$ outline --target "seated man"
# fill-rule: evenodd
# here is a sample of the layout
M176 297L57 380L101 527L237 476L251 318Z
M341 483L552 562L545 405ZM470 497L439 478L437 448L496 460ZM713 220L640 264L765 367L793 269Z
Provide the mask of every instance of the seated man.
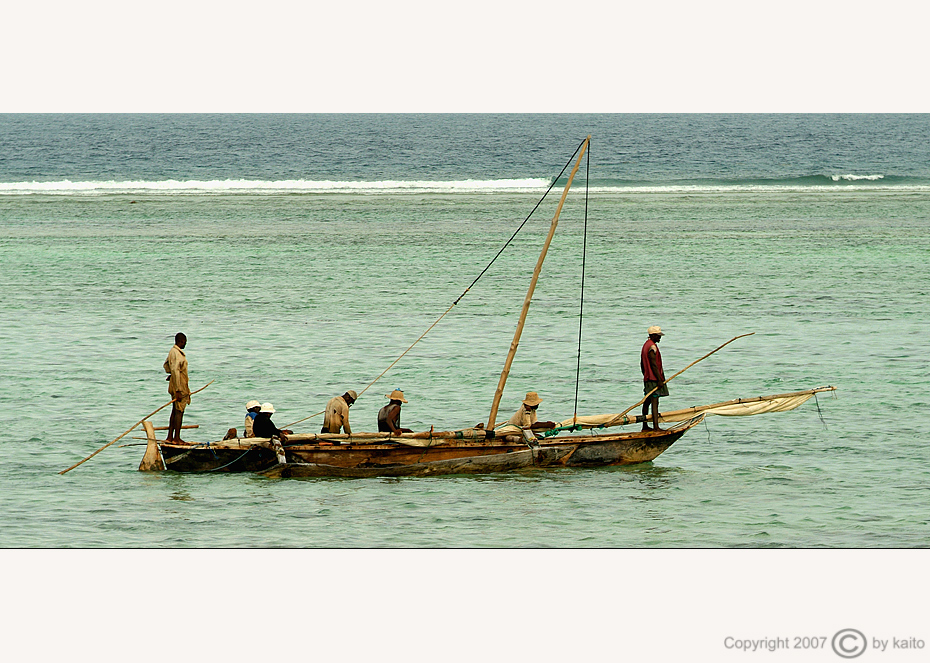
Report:
M324 411L324 421L321 433L339 433L343 428L345 433L351 435L351 430L349 422L349 409L358 398L357 393L353 390L349 390L341 396L336 396L329 400Z
M537 410L539 405L542 401L537 392L528 392L524 400L520 409L507 421L505 425L515 426L522 429L537 430L544 430L554 428L557 424L551 421L537 421Z
M261 404L256 400L251 400L246 405L247 412L244 425L245 431L245 437L255 437L253 429L255 420L261 408Z
M275 410L270 402L262 404L259 412L255 419L253 426L254 437L261 438L269 438L276 436L280 438L282 442L287 442L287 435L293 434L291 430L282 430L277 428L271 421L271 417Z
M378 416L378 428L379 432L389 432L395 434L414 432L410 429L400 427L400 421L401 403L407 403L401 390L395 390L384 397L390 399L389 404L380 409Z

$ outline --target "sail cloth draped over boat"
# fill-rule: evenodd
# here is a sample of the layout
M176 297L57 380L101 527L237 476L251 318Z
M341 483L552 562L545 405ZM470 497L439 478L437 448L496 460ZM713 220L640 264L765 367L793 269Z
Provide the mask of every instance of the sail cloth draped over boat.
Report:
M659 422L680 422L692 417L699 412L723 416L747 416L765 413L790 411L798 407L811 398L816 392L835 391L835 387L830 386L797 392L743 399L739 399L703 406L698 406L659 414ZM630 424L638 422L637 417L630 415L604 414L573 417L560 422L559 426L570 426L578 424L585 428L596 428Z

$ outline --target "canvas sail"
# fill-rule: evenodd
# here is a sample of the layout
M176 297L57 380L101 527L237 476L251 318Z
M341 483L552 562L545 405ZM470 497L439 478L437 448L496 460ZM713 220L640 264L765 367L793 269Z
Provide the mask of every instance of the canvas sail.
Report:
M835 387L830 386L790 393L733 400L704 406L698 406L659 414L659 421L668 423L683 421L702 411L706 415L733 416L748 416L765 413L790 411L800 406L817 393L827 391L835 391ZM559 426L570 426L578 423L584 428L606 427L636 423L638 418L634 415L602 414L573 417L560 422Z

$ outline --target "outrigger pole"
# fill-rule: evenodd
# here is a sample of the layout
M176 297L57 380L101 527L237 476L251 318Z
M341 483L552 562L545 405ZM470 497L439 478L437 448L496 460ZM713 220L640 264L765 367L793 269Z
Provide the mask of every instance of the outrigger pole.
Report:
M487 430L493 430L503 392L522 333L529 308L544 260L556 229L562 208L586 150L592 137L588 135L581 147L578 158L565 186L550 227L550 229L537 262L523 306L513 340L495 394L487 425Z
M173 404L176 399L172 400L161 406L145 417L112 441L97 450L87 457L68 468L57 473L62 475L76 468L116 442L121 439L137 427L155 414L169 405ZM205 389L215 381L212 380L202 387L190 393L189 395L195 394Z

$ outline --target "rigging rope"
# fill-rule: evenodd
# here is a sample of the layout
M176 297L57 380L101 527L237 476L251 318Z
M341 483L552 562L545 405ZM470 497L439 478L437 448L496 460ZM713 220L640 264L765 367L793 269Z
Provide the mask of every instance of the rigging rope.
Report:
M465 290L432 325L389 365L386 369L359 392L359 397L377 382L392 368L450 312L490 268L503 252L511 243L539 207L569 166L574 158L586 141L582 141L560 172L553 180L546 191L531 211L513 234L488 264Z
M453 306L458 303L494 263L525 225L551 191L552 189L568 168L575 156L586 141L582 141L563 167L558 176L554 178L549 187L525 219L496 255L475 279L472 283L453 304Z
M580 143L558 175L553 179L546 191L531 211L513 234L487 265L464 291L430 326L426 331L422 334L380 374L358 393L359 397L376 383L392 368L447 315L483 276L511 243L536 211L568 168L577 153L585 143L586 138ZM325 413L322 411L286 425L289 427Z
M815 403L820 420L823 424L824 430L827 430L827 426L820 409L819 402L817 398L817 394L815 391L814 395ZM835 398L835 391L834 396Z
M584 302L585 267L586 259L586 238L588 214L588 201L590 170L590 140L586 157L586 175L585 198L583 241L580 300L579 319L578 344L576 371L576 379L575 394L573 412L575 421L577 421L577 408L580 379L580 365L582 338L583 306Z

